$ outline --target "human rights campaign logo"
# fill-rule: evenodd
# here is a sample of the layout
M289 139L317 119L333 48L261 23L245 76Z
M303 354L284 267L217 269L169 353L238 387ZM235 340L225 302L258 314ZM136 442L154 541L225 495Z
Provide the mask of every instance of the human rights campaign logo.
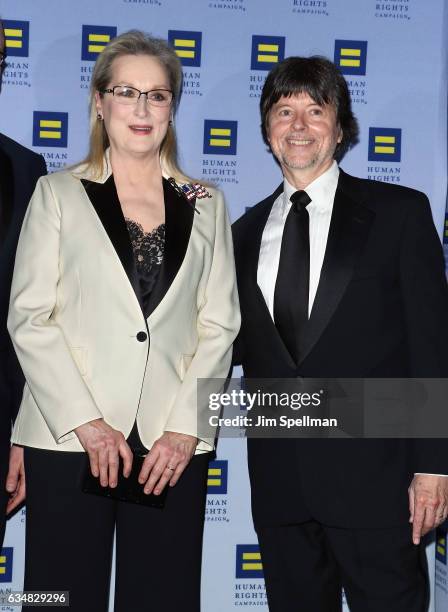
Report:
M335 40L334 63L344 75L366 75L367 53L367 41Z
M401 162L401 129L391 128L369 128L369 138L368 161L380 161Z
M228 474L228 460L216 460L209 463L207 483L207 494L227 494Z
M269 70L277 63L283 60L285 55L285 37L253 35L252 38L251 65L251 70Z
M29 53L29 21L4 20L3 22L6 56L24 57L28 57Z
M237 147L237 121L204 120L204 134L203 153L206 154L229 155L236 155Z
M440 562L445 565L447 565L447 532L442 529L437 529L436 534L436 560Z
M117 27L103 26L83 25L82 30L82 48L81 59L84 61L96 61L97 57L104 49L111 40L117 36Z
M199 67L201 64L202 32L170 30L168 32L168 40L174 49L183 66L188 66Z
M0 582L11 582L13 573L13 547L5 547L0 550Z
M35 111L33 115L33 146L56 147L67 147L68 127L68 113L64 112L47 112Z
M248 579L253 578L263 578L263 570L259 545L236 545L236 578Z

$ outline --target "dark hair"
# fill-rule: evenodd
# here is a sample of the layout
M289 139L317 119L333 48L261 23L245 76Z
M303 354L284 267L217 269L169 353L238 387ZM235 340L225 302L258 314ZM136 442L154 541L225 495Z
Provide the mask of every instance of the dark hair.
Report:
M284 60L271 70L264 84L260 100L261 126L264 141L269 145L267 137L268 116L273 105L283 96L288 97L300 93L306 93L319 105L331 105L335 107L337 121L342 130L342 141L337 145L334 156L339 161L349 149L357 143L359 130L357 121L351 109L351 103L349 91L345 79L335 65L326 58L318 56L306 57L290 57Z

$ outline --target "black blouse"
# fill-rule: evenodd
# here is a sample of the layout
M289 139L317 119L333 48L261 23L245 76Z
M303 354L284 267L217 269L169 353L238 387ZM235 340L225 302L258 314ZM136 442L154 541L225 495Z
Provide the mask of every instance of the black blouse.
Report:
M165 223L159 225L150 232L145 232L141 224L128 218L125 218L128 231L132 244L143 305L145 310L152 291L157 281L163 259L165 242Z
M145 232L141 224L128 218L125 218L126 223L133 249L137 273L144 310L145 310L150 297L151 293L155 286L163 259L165 242L165 224L161 224L150 232ZM138 433L136 422L135 421L132 430L127 440L132 450L139 455L145 455L148 451L143 444Z

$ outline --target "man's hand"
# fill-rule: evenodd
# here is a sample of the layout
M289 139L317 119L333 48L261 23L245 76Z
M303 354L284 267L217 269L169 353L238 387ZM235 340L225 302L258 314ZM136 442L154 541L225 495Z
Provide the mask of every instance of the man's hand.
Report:
M446 520L448 513L448 477L422 474L414 475L414 477L408 490L409 496L410 523L413 523L413 532L412 537L414 545L418 545L422 536L423 536Z
M9 469L6 481L6 489L10 494L10 498L7 503L6 514L10 513L24 501L26 492L25 487L25 475L23 454L23 448L19 446L13 445L10 450L9 465Z

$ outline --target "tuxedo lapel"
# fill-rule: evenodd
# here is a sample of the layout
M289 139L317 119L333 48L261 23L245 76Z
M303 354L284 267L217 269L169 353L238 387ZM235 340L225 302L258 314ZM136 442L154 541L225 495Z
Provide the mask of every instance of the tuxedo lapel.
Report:
M94 182L86 179L80 179L90 200L118 256L140 304L142 307L142 302L132 246L124 217L118 197L114 180L112 175L103 183Z
M300 355L299 364L303 361L312 349L327 326L338 306L351 279L356 262L366 241L375 213L361 204L353 200L347 183L349 178L341 171L335 198L326 249L319 283L310 318L305 329Z
M10 157L0 147L0 244L3 244L6 237L7 232L10 225L13 213L14 197L14 177L12 163Z
M164 178L163 183L165 210L165 243L163 260L158 278L145 309L145 316L148 317L160 303L170 287L182 264L186 253L192 229L194 213L194 202L188 202L185 197L178 193L170 183Z
M253 315L259 323L260 330L262 329L268 343L272 348L273 353L283 359L293 369L295 365L275 325L257 280L258 265L263 232L275 201L283 191L283 184L282 182L272 195L265 199L254 212L254 217L247 232L247 240L244 245L244 256L241 260L243 268L241 276L244 280L240 285L240 292L243 290L247 306L245 309Z

